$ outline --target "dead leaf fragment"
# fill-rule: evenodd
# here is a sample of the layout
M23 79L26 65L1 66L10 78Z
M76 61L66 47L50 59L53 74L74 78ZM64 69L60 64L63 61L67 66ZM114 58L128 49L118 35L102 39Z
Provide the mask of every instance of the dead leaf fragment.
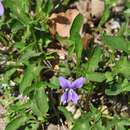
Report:
M113 5L112 11L118 13L122 11L123 11L124 7L125 7L124 4L125 1L123 0L117 0L117 1L114 6Z
M62 124L62 126L51 124L50 124L47 129L48 130L69 130L66 126Z
M53 36L54 35L57 33L61 36L64 37L69 37L69 35L70 29L74 19L79 13L80 12L76 9L69 9L65 12L57 13L58 14L54 13L50 16L48 24L49 24L49 29Z
M4 107L1 105L0 106L0 130L5 130L5 122L4 115L6 111Z
M102 16L105 6L104 1L102 0L92 0L91 3L91 13L92 17L100 18Z
M76 1L73 6L76 6L79 11L84 17L84 19L85 17L84 22L89 22L87 21L91 20L90 12L91 10L91 4L90 0L78 0L80 1Z
M84 49L87 49L91 40L93 37L91 34L87 33L82 37L82 40Z
M50 124L47 129L48 130L58 130L57 125Z

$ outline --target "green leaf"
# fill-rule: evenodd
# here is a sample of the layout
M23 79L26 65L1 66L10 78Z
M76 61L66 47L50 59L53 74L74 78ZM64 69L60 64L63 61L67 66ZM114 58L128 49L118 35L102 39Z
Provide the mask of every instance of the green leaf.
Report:
M47 86L47 82L40 81L35 83L31 86L35 89L44 88L48 87Z
M67 6L69 4L70 0L63 0L63 3L61 3L65 6Z
M106 95L113 96L120 95L118 94L122 93L122 89L121 89L117 87L121 87L119 86L114 85L111 89L106 89L105 92Z
M48 112L49 107L48 103L48 99L43 88L39 88L38 91L37 89L34 95L34 99L37 106L37 107L41 113L41 116L46 117L46 113Z
M80 13L79 15L77 15L72 24L70 32L70 39L75 39L76 37L75 36L80 33L80 30L83 23L83 17Z
M24 49L25 45L25 43L21 42L16 42L14 46L16 48L20 50Z
M77 58L77 62L79 65L80 61L83 48L82 40L81 39L80 35L76 35L75 38L75 50Z
M69 122L73 123L74 119L73 118L72 112L71 114L65 107L59 106L58 109L63 113L67 120Z
M104 74L105 73L93 72L86 72L86 78L91 81L96 82L103 82L106 78Z
M91 115L93 114L89 113L88 114L82 115L82 117L75 121L77 122L74 123L74 128L73 126L72 130L91 130L91 126L90 126L89 122L91 119Z
M15 21L12 26L11 31L14 35L15 34L24 27L21 23L16 20L13 21Z
M39 109L38 108L37 104L36 103L35 99L32 99L31 102L31 107L34 115L36 115L38 117L42 117L43 116Z
M13 120L6 126L5 130L16 130L21 126L23 126L28 119L26 116L22 116L18 117Z
M130 90L130 84L128 80L126 79L124 79L122 83L115 84L114 86L111 86L111 88L105 90L105 93L110 96L114 96L124 92L129 92Z
M73 126L72 130L81 130L79 129L84 130L99 130L99 128L102 130L104 130L104 126L102 124L101 116L101 112L96 109L98 108L95 108L92 104L90 107L90 111L82 114L81 117L74 122L74 128Z
M30 107L30 102L23 103L19 102L15 103L17 104L11 104L9 108L9 109L14 111L17 112L22 112L28 108Z
M34 67L31 65L27 66L27 67L24 72L22 80L20 84L20 90L22 94L27 87L31 86L34 76L35 76L33 71Z
M102 57L102 52L100 48L98 47L96 48L95 48L92 56L89 60L86 66L85 67L86 71L90 71L91 72L95 71L98 67L98 63L101 61Z
M82 52L83 46L81 38L79 32L80 34L80 30L83 23L83 17L80 13L79 15L77 15L73 22L72 26L71 27L69 40L71 41L72 44L73 42L72 46L73 46L76 53L77 58L77 62L79 65L80 61L80 60Z
M49 14L51 11L53 7L53 3L52 0L47 0L47 2L45 4L43 11L47 14Z
M108 6L109 5L107 5L103 13L103 17L102 15L100 22L98 26L101 27L103 24L104 26L104 24L108 19L110 15L110 10Z
M129 8L125 10L124 13L125 14L129 17L130 17L130 8Z
M120 124L124 126L130 126L130 119L126 117L122 117L120 120Z
M97 123L92 126L93 127L92 130L106 130L106 127L102 125L102 121L100 119Z
M48 82L48 87L54 89L58 89L59 87L59 82L58 78L53 76L50 80L49 84Z
M125 117L120 117L116 115L115 117L114 115L112 120L107 122L107 126L108 130L114 128L114 126L116 130L126 130L125 127L126 126L130 126L130 119Z
M23 63L29 60L29 59L34 57L38 57L44 53L41 52L37 53L34 51L28 50L26 53L25 51L23 55L21 55L21 59L20 57L19 62L22 62Z
M109 72L106 72L105 75L107 83L108 82L112 81L114 76L113 73Z
M130 4L129 0L125 0L125 4L124 2L126 8L130 8Z
M116 36L112 37L114 36L108 36L104 35L103 37L102 35L102 41L107 45L113 49L117 49L122 50L128 53L129 51L129 46L128 48L129 44L124 38Z
M130 77L130 61L128 61L127 57L123 57L120 61L118 61L114 67L112 69L112 73L115 74L120 74L120 73L124 75L125 77L129 79Z
M33 122L35 123L32 122L27 126L26 127L24 130L38 130L39 126L39 125L38 121L37 123Z
M7 71L6 72L4 76L4 78L6 81L10 80L10 77L16 72L16 68L13 68Z
M42 7L42 2L44 1L40 0L36 0L36 12L39 13L40 13L42 9L41 5Z
M105 0L105 4L107 5L111 5L116 4L117 0Z
M33 87L32 87L32 83L33 79L34 81L39 79L39 75L42 68L43 68L39 63L37 66L33 64L32 65L28 64L28 65L23 74L23 75L20 85L20 92L25 95L26 94L27 94L33 89L35 88ZM35 84L36 83L33 84L34 86ZM43 83L39 84L42 85L42 84Z
M27 10L24 8L25 6L24 7L25 3L24 5L23 0L18 0L14 2L13 0L4 0L5 6L10 9L12 13L12 17L15 19L16 19L24 25L26 26L30 24L31 22L30 18L29 18L25 12Z

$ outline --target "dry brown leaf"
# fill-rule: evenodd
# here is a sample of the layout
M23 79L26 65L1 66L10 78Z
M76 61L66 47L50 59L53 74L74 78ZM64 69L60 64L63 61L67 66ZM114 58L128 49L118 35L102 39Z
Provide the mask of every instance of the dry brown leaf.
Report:
M57 125L50 124L47 129L48 130L58 130L58 129Z
M55 53L54 52L58 54L59 58L59 59L64 60L65 60L65 58L67 55L67 53L63 48L59 49L53 49L49 48L47 49L49 53L50 52L53 53L51 52Z
M49 29L52 35L55 35L57 32L60 36L65 37L69 37L69 35L70 29L74 19L79 13L80 12L76 9L69 9L65 12L57 13L58 14L54 13L50 16L48 24L49 24Z
M112 11L117 13L123 11L124 7L125 7L124 4L125 1L123 0L117 0L116 4L113 6Z
M90 41L93 37L91 34L87 33L82 37L82 40L84 49L87 49L90 42Z
M102 0L91 0L91 14L93 17L100 18L102 16L105 6L104 1Z
M86 22L90 20L91 20L90 14L91 8L90 4L91 4L90 0L78 0L80 1L76 1L74 5L76 6L79 11L84 17L85 18L84 21Z

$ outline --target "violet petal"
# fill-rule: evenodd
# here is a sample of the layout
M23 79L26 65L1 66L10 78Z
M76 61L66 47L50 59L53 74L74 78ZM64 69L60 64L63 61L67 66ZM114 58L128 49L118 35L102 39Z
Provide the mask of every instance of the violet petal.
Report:
M0 1L0 15L1 17L4 13L4 8L2 3Z
M77 94L74 90L70 89L68 93L68 98L67 102L70 102L71 101L75 104L77 104L78 99L78 95Z
M63 77L59 77L60 86L64 89L69 88L70 88L71 84L69 80L68 80Z
M81 77L77 79L73 82L72 81L71 87L72 89L81 88L85 82L85 78Z
M64 104L68 103L67 102L68 97L68 93L66 92L65 91L61 97L61 102Z
M75 104L77 104L79 98L77 93L74 91L72 93L72 102Z
M73 91L71 88L68 92L68 97L67 102L68 102L72 101L72 97Z

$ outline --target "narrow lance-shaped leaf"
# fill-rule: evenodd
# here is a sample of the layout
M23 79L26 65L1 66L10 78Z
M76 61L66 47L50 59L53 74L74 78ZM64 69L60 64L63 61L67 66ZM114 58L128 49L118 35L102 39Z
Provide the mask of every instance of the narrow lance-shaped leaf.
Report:
M81 39L80 35L77 35L75 39L75 50L77 58L78 65L80 62L81 56L83 48L82 40Z
M107 5L103 13L103 16L102 16L100 21L98 27L101 27L103 24L104 26L104 24L108 19L110 15L110 10L108 6L109 5Z
M36 0L36 12L38 12L39 13L42 9L42 2L44 1L40 0Z
M101 61L102 57L102 53L100 48L98 47L96 48L95 48L92 56L89 60L85 68L86 68L86 71L91 71L89 72L94 71L96 71L94 70L98 67L98 63Z
M73 22L72 27L71 25L70 35L70 39L75 39L76 37L75 36L80 33L80 30L83 23L83 17L80 13L79 15L77 15Z
M75 17L77 18L75 18L73 23L71 27L70 34L70 38L69 38L71 42L72 40L73 45L71 46L74 46L74 50L76 54L77 58L77 62L79 65L80 61L80 60L82 52L83 46L82 41L80 35L80 30L83 23L83 16L80 14Z
M45 4L43 11L47 13L45 14L49 14L51 11L53 7L53 3L52 0L47 0L47 2Z

